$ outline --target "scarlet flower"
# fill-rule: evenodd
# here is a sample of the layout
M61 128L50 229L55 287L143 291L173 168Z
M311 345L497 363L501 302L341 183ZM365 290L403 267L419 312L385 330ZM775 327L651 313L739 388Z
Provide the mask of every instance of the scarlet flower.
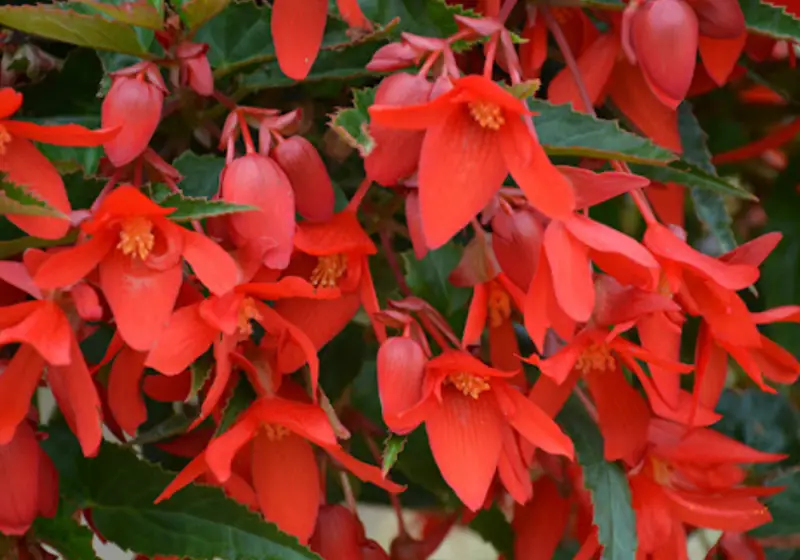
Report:
M235 214L227 218L230 228L230 234L236 246L247 249L256 255L268 268L283 269L288 265L292 250L292 244L295 233L295 195L288 177L276 162L270 158L257 153L250 153L227 164L221 175L221 198L227 202L256 206L258 211Z
M328 12L328 0L307 0L299 3L294 0L274 0L272 8L271 30L280 69L289 77L296 80L303 80L308 74L316 58L322 43ZM336 4L340 14L351 28L369 30L372 26L362 12L357 0L337 0Z
M321 409L313 405L277 397L259 399L248 408L228 431L212 440L203 454L194 459L158 497L157 502L166 499L208 470L220 484L230 480L233 460L241 450L250 457L252 483L258 506L266 519L277 524L280 529L297 537L302 543L306 543L312 535L317 518L321 495L319 470L311 443L320 447L339 463L361 479L394 493L404 488L382 477L380 469L353 458L340 447L327 417Z
M515 209L501 207L492 218L492 249L501 269L505 274L520 290L527 291L539 262L543 233L543 221L530 206L526 205Z
M407 433L424 421L433 456L445 480L469 509L476 511L483 506L491 482L498 471L504 484L513 496L521 501L530 497L530 477L518 477L519 471L527 471L519 454L515 431L525 441L550 453L572 457L574 452L572 443L551 418L504 380L517 374L491 368L462 351L447 351L427 362L416 357L403 364L401 350L417 343L393 337L382 345L378 357L378 381L384 418L389 428L398 433ZM420 350L408 355L419 355Z
M66 287L74 284L98 267L100 286L108 302L123 340L134 350L145 351L152 347L171 315L183 280L183 258L189 263L197 276L214 294L222 295L232 290L238 281L239 273L236 263L223 249L203 235L183 228L166 218L175 209L160 207L132 186L121 186L108 195L90 218L81 224L82 231L91 237L76 246L53 254L38 270L34 276L36 284L43 289Z
M548 49L548 29L544 18L538 10L532 5L528 5L526 24L521 35L528 41L520 46L519 51L520 61L524 78L529 79L538 78L542 67L547 57ZM597 28L580 8L548 6L549 11L558 22L574 56L580 55L588 45L592 43L598 34Z
M775 493L775 488L753 487L742 486L747 473L738 465L748 463L762 463L782 460L786 456L760 452L710 429L699 428L686 432L685 427L662 420L653 419L648 432L649 444L641 463L629 476L641 553L664 558L678 558L668 551L686 551L684 524L720 530L740 532L747 531L771 521L770 513L756 498Z
M453 88L427 103L407 106L372 105L369 110L372 124L404 130L425 130L418 176L421 218L424 233L430 248L439 248L470 221L493 197L510 171L532 205L549 216L564 218L576 207L570 182L553 167L524 117L530 114L521 100L484 76L471 75L453 80Z
M513 526L515 533L514 549L516 558L520 560L534 560L553 557L558 546L561 541L570 518L573 500L568 496L563 496L556 482L548 476L543 476L534 483L533 499L525 505L516 505L514 512Z
M296 252L286 273L308 279L312 285L318 288L338 288L342 296L334 299L318 299L298 298L284 299L275 303L275 310L285 319L306 334L318 350L336 336L346 326L362 305L367 313L379 338L385 337L385 327L371 317L380 310L368 262L368 256L376 254L377 249L358 221L354 211L347 209L334 215L330 221L322 223L300 222L294 240ZM302 366L307 360L305 353L297 344L287 340L278 352L278 370L283 373L290 373Z
M280 139L270 155L285 173L293 189L297 212L304 218L311 221L322 222L330 220L334 214L335 196L331 180L324 163L315 147L308 140L301 136L296 135L286 139Z
M133 161L145 151L160 121L163 101L167 91L157 66L148 62L143 62L112 73L112 86L102 104L102 123L104 127L121 127L120 134L110 141L105 142L104 149L111 163L117 167L121 167Z
M176 49L176 55L181 64L179 70L179 80L180 84L187 85L198 94L204 96L212 96L214 89L214 80L211 68L206 54L209 48L208 44L184 42L179 45Z
M92 289L84 284L73 285L69 299L60 293L44 293L35 286L31 278L45 257L41 252L31 250L24 255L24 263L0 262L0 278L23 290L36 299L0 309L0 344L21 343L19 348L0 376L0 445L8 444L22 426L29 409L29 405L47 364L47 380L57 402L73 432L77 435L85 456L93 456L97 453L102 437L101 404L92 378L78 344L72 323L79 319L98 320L100 315L99 303ZM70 305L69 317L58 304Z
M58 474L49 456L40 448L34 430L28 422L23 422L14 433L12 439L0 445L0 470L5 474L0 480L0 532L9 536L23 536L37 517L53 517L56 513L58 502ZM21 401L22 395L15 395Z
M366 539L363 526L356 514L345 507L340 505L322 505L319 511L316 528L309 542L309 548L327 560L390 560L379 544Z
M54 145L84 147L97 146L115 137L119 132L119 127L113 126L93 131L76 124L44 126L28 122L18 121L9 119L22 106L23 96L11 88L1 88L0 93L0 170L8 181L21 186L64 214L64 218L5 214L11 222L30 235L46 239L58 239L66 234L71 224L66 215L72 211L61 176L49 160L40 153L30 140Z

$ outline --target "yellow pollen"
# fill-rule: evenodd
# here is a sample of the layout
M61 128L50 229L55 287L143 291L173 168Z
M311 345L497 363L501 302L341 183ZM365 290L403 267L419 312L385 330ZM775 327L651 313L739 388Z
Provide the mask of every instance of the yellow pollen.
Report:
M136 256L142 260L145 260L153 248L155 239L152 230L153 225L151 221L146 218L139 216L126 219L122 224L120 235L120 240L116 247L126 255Z
M289 430L283 426L275 424L267 424L262 427L269 440L274 441L278 441L290 434Z
M345 254L334 254L332 255L326 255L318 257L318 263L312 272L311 277L311 283L316 287L336 287L338 281L345 273L347 269L347 259Z
M493 282L490 287L488 302L488 308L489 322L491 327L498 327L508 320L511 314L511 303L510 298L507 292L495 283Z
M490 386L486 378L481 377L465 372L459 372L450 375L448 381L452 384L465 395L477 399L481 393L490 389Z
M615 369L616 365L616 361L607 345L593 343L581 354L576 362L574 367L579 370L584 374L591 372L603 372Z
M262 320L262 316L258 310L254 299L246 296L240 305L238 313L238 332L246 337L252 335L253 330L250 320Z
M473 118L481 127L490 129L496 131L505 123L505 119L503 115L502 110L499 106L493 103L481 101L474 101L468 103L470 113Z
M652 466L654 481L661 485L667 485L671 479L672 471L671 467L666 463L660 460L651 457L650 461Z
M11 135L4 126L0 125L0 155L5 155L6 150L6 146L12 139Z

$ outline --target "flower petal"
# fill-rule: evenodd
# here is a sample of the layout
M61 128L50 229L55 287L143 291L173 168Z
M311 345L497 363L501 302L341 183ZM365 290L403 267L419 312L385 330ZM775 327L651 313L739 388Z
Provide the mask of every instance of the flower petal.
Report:
M422 398L422 385L425 369L426 357L420 345L412 339L403 337L392 337L382 344L377 354L377 372L378 390L381 402L383 418L389 428L396 433L407 433L415 428L417 423L408 425L401 420L398 415L419 403Z
M593 104L597 104L602 96L611 75L620 47L618 39L612 34L603 34L578 57L577 62L583 83L589 98ZM588 112L590 108L585 108L572 72L569 68L564 68L553 80L548 88L548 98L550 102L556 104L571 103L576 110Z
M29 122L17 121L7 121L2 124L10 134L19 136L26 139L59 146L90 147L99 146L115 138L120 131L120 127L114 127L92 130L77 124L55 125L45 126Z
M50 365L66 365L71 361L70 341L73 337L72 329L64 312L52 301L45 301L40 303L34 311L23 320L14 326L0 330L0 345L16 342L30 344Z
M108 381L108 404L118 425L129 435L134 435L137 429L147 418L147 411L142 393L142 383L144 375L145 360L148 354L125 347L116 357L111 368Z
M11 441L20 424L24 421L40 379L45 362L35 350L30 346L23 343L0 375L0 445L6 445Z
M544 239L544 246L550 268L553 288L555 297L559 305L567 315L577 321L587 321L591 315L595 301L594 284L586 245L571 235L567 230L562 222L552 221L545 230Z
M29 424L24 423L17 429L15 437L10 441L0 446L0 471L4 473L0 485L0 531L7 536L21 536L25 534L38 515L39 476L41 465L40 449L34 432Z
M221 295L231 291L240 281L240 272L233 258L220 246L204 235L193 231L183 230L182 233L184 238L183 251L183 256L190 265L200 281L214 294Z
M88 275L114 246L116 238L103 232L81 243L67 249L56 252L48 256L47 260L39 267L34 276L34 282L42 289L52 289L66 287L74 284Z
M294 191L297 212L304 218L311 221L322 222L329 220L334 212L335 196L332 183L324 163L316 149L311 143L302 136L296 135L279 142L272 151L271 155L286 174Z
M277 0L273 1L271 28L275 50L281 70L289 77L295 80L303 80L308 74L316 58L321 45L327 19L328 5L327 0L309 0L299 3L294 0Z
M717 39L702 35L699 36L699 52L704 65L710 77L720 86L724 86L732 73L744 48L748 36L745 31L738 37L730 39Z
M122 76L115 79L102 105L102 128L114 130L121 127L118 133L104 144L106 154L114 167L121 167L133 161L145 151L160 121L164 99L164 94L158 87L143 80L139 80L134 77Z
M576 199L576 208L582 209L590 207L637 189L642 189L650 185L650 179L629 173L611 172L596 173L590 170L576 167L564 166L557 166L558 171L570 181L574 190Z
M147 355L145 365L165 375L178 375L185 370L210 347L219 332L203 320L199 313L199 305L189 305L181 308L174 312L166 325L157 338L153 347Z

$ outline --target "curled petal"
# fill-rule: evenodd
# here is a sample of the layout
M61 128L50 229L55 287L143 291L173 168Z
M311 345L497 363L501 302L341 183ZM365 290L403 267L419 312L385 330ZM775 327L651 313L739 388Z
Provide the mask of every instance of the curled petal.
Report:
M413 339L402 337L394 337L389 339L380 347L377 358L378 387L382 408L384 421L391 430L398 433L406 433L416 427L416 425L407 425L397 416L415 405L422 399L422 383L426 359L422 349Z
M104 144L105 151L112 164L118 168L131 162L145 151L160 121L164 95L156 86L133 77L122 76L115 79L113 84L102 105L102 124L104 128L113 129L120 127L119 134Z

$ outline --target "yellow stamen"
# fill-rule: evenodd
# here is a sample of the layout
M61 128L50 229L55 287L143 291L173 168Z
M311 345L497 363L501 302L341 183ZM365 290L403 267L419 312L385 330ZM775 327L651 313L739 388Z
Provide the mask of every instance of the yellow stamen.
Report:
M468 103L470 113L473 118L481 127L490 129L496 131L506 122L501 108L497 105L493 103L481 101L474 101Z
M448 376L448 381L465 395L477 399L480 394L490 389L487 379L465 372L458 372Z
M5 155L6 150L6 146L12 139L11 135L4 126L0 125L0 155Z
M240 334L248 337L252 334L253 330L250 320L262 320L262 316L258 310L254 299L250 297L245 297L239 307L238 316L238 330Z
M153 249L155 239L152 230L153 225L151 221L146 218L139 216L128 218L122 222L120 234L120 240L116 247L126 255L135 256L144 261Z
M311 277L311 283L316 287L336 287L338 281L345 273L347 269L347 259L345 254L334 254L332 255L326 255L318 257L318 263L312 272Z
M289 430L283 426L275 424L267 424L262 427L265 433L270 441L278 441L290 434Z
M661 485L667 485L670 481L672 473L671 467L665 462L651 457L650 459L652 467L654 481Z
M616 361L607 345L593 343L582 353L576 362L574 367L579 370L584 374L592 372L605 372L616 368Z
M492 282L489 290L488 307L489 323L491 327L498 327L510 319L511 312L511 302L508 293L500 286L494 282Z

